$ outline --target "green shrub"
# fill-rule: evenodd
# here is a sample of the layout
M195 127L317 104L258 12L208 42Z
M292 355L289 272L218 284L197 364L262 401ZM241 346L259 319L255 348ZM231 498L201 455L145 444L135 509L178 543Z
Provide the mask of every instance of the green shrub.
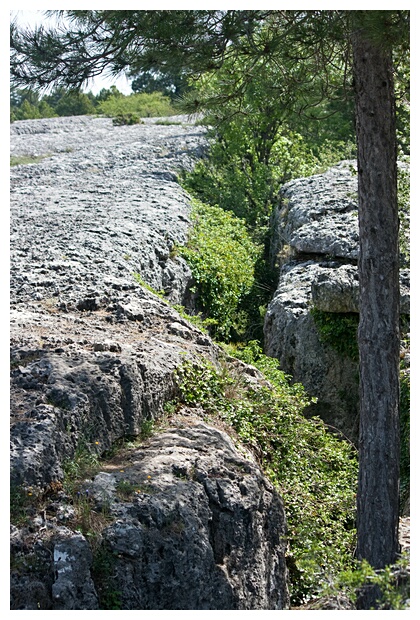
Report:
M399 167L398 172L398 202L400 225L399 235L400 245L400 261L402 267L410 267L410 179L409 158L406 158L407 167Z
M410 373L408 369L402 368L400 372L400 434L401 438L400 442L401 446L400 465L400 504L402 510L406 502L410 495Z
M239 217L243 218L254 231L267 226L273 207L277 203L281 186L289 180L322 172L354 152L349 145L342 142L327 141L318 149L316 157L309 144L304 141L301 135L282 126L271 141L263 141L264 132L262 127L256 128L253 120L241 118L225 124L216 130L210 129L210 145L206 159L199 161L191 172L183 172L183 183L186 189L203 202L232 211Z
M262 354L256 342L249 347L242 350L242 357L248 361L255 360L255 364L270 377L273 388L253 388L226 372L217 372L206 360L198 365L186 360L177 372L177 381L183 401L190 406L201 406L208 414L216 415L234 428L240 440L252 450L262 464L264 471L281 493L286 510L290 548L288 562L291 579L291 597L294 605L319 592L322 582L350 566L355 542L355 506L357 475L357 463L355 451L351 445L328 432L320 419L306 419L303 415L304 408L311 402L301 385L291 385L287 376L278 369L276 362Z
M138 93L127 96L121 95L112 95L100 103L97 109L98 112L109 117L123 117L129 115L134 115L138 117L157 117L174 115L175 111L168 98L160 93Z
M410 575L409 570L409 558L403 555L394 565L386 567L380 570L375 570L366 560L354 562L354 566L340 573L334 584L330 584L325 590L325 594L330 596L339 593L344 593L354 605L356 604L358 593L364 588L375 588L376 598L376 609L381 610L403 610L409 608L409 579Z
M137 114L131 113L127 113L123 114L119 114L114 118L113 119L113 124L116 125L130 125L139 124L142 122L140 118Z
M210 329L215 337L224 340L228 340L239 318L239 303L252 288L254 281L254 268L260 249L251 239L244 222L228 212L215 206L207 206L194 200L192 214L193 224L187 245L178 249L180 255L186 259L192 271L197 287L199 302L203 309L206 318L213 318L215 323Z

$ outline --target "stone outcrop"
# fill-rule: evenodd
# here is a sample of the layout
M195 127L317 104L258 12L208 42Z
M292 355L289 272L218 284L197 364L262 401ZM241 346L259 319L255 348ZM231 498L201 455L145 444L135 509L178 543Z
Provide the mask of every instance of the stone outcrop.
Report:
M110 119L80 117L12 123L12 155L47 155L39 163L12 167L11 242L11 494L15 518L11 530L11 609L281 609L289 607L285 561L285 518L281 499L252 458L223 432L187 409L169 417L164 405L175 396L174 370L187 358L205 358L217 364L222 353L210 338L183 318L168 302L187 302L188 266L176 256L175 245L186 240L189 222L189 198L176 182L176 170L189 165L205 144L204 130L178 118L180 124L160 125L152 119L139 126L114 128ZM98 474L79 481L75 470L78 454L105 456ZM163 419L167 420L149 440L132 442L152 423ZM134 278L133 273L163 294L157 296ZM259 373L243 364L242 369L255 382ZM20 516L20 505L26 504L25 518Z
M272 263L279 267L278 287L267 311L264 328L266 353L279 359L281 367L297 381L302 383L310 394L318 398L318 403L310 407L308 413L321 416L325 422L341 432L356 444L358 439L358 363L339 352L322 340L311 313L311 308L331 313L357 313L359 300L357 263L358 247L357 180L354 161L345 161L321 174L288 182L283 188L280 204L273 216L273 241L271 251ZM409 314L409 270L401 270L401 311Z
M11 156L42 157L37 164L12 167L11 172L12 198L11 249L12 303L17 288L20 301L26 292L26 299L62 298L65 288L67 293L65 303L77 304L81 309L91 309L112 290L132 290L134 281L133 273L138 273L144 281L158 291L164 291L169 301L183 304L191 273L184 260L176 256L173 247L186 241L189 223L189 198L177 182L177 170L190 167L195 158L204 148L204 129L175 118L170 125L155 124L148 118L143 125L117 127L107 118L72 117L35 120L17 121L11 125Z
M188 416L188 412L184 411L185 420L155 436L140 450L132 452L123 472L110 474L118 484L122 479L143 486L129 502L110 504L117 519L103 533L103 549L115 556L113 586L120 592L123 609L281 609L288 606L288 595L281 575L285 574L284 553L284 514L280 499L262 475L249 455L240 455L226 434ZM94 495L101 495L100 484Z

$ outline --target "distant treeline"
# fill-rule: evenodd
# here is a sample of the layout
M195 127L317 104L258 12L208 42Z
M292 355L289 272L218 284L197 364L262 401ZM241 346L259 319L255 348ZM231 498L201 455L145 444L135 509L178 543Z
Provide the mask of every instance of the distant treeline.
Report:
M35 90L12 88L10 96L10 121L43 118L97 114L101 114L112 117L130 113L140 117L155 116L168 116L175 113L171 98L161 92L138 92L127 96L121 93L114 85L109 89L103 89L95 96L90 91L86 93L74 90L69 90L62 87L57 88L49 93L41 96Z

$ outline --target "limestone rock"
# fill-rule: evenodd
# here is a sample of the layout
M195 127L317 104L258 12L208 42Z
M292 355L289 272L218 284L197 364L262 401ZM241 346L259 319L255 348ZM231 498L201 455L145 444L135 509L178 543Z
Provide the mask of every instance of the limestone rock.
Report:
M52 596L56 609L77 610L91 610L98 609L98 599L91 575L92 553L86 539L80 534L73 534L55 543L53 553L54 571L56 578L52 586Z
M318 398L318 403L310 407L308 413L320 415L326 423L342 432L356 444L358 440L358 364L347 357L339 354L330 346L322 342L311 313L311 308L333 313L359 313L359 291L357 266L358 244L357 191L356 161L345 161L321 174L288 182L283 188L280 204L273 215L273 235L270 260L279 270L278 287L268 307L264 329L266 354L279 358L281 367L297 381L302 383L311 395ZM405 268L400 274L401 313L410 312L409 271Z
M357 266L348 264L332 266L331 264L320 269L318 274L314 277L311 287L311 294L313 305L318 309L326 312L345 313L359 313L359 295L358 272ZM400 310L402 314L410 314L410 274L408 269L403 269L400 273Z
M294 380L303 383L310 396L317 396L318 402L308 407L308 414L320 415L325 422L335 429L339 430L354 442L357 442L358 430L358 372L357 363L341 355L331 347L322 342L310 310L312 303L312 283L322 276L323 270L328 267L309 261L301 263L292 263L283 267L276 293L267 310L264 329L265 333L266 353L279 359L280 367L293 376Z
M288 607L289 601L284 579L286 572L284 557L284 513L281 500L249 455L240 455L226 434L199 421L193 419L189 424L168 429L152 437L147 446L130 454L130 465L114 474L117 490L123 481L134 489L132 500L112 505L112 513L118 517L103 533L103 548L115 558L112 586L120 593L122 609L280 609Z
M61 525L59 515L76 500L62 493L52 500L49 494L42 516L33 518L30 527L12 528L12 557L16 558L16 568L12 569L11 609L94 610L108 608L112 596L112 607L124 610L251 610L288 609L290 604L287 584L285 515L281 498L265 477L249 453L236 447L225 432L202 422L195 411L183 409L170 420L167 426L136 447L121 451L103 464L104 469L93 478L83 481L83 518L97 523L95 548L91 549L85 536L70 528L76 517L69 511L69 525ZM38 567L36 575L30 569L35 554Z
M190 167L205 145L204 129L196 126L185 117L173 119L173 125L158 125L152 118L142 125L115 127L110 118L64 117L58 118L17 121L11 124L11 154L15 156L44 156L37 164L13 166L11 170L11 247L12 303L23 296L28 300L57 298L82 310L95 310L112 290L131 290L137 287L132 273L138 273L145 282L157 290L163 290L172 303L187 303L187 287L191 280L191 273L185 261L176 255L175 246L186 242L189 223L190 199L176 181L175 169ZM43 243L34 244L35 238Z
M114 127L110 119L79 117L16 122L11 125L11 146L13 155L48 155L38 163L11 168L11 482L14 517L11 538L11 609L278 609L289 607L285 561L285 518L281 500L250 456L242 453L223 432L191 416L188 411L145 444L127 445L153 422L160 423L166 403L176 396L174 370L187 358L204 358L218 365L221 351L209 337L181 316L169 303L188 303L189 268L176 254L176 245L186 242L189 223L189 198L176 182L177 169L190 166L205 144L204 130L181 118L182 125L159 125L152 118L140 126ZM104 456L123 443L118 455L101 462L102 471L93 478L71 479L68 466L78 467L77 455ZM250 381L259 382L258 371L242 366ZM20 506L24 505L27 520L21 521Z
M306 254L357 259L358 251L357 186L357 177L354 172L355 162L345 161L323 173L306 178L293 180L283 186L282 191L281 203L274 215L275 222L272 249L272 259L275 260L276 255L287 247L297 254Z

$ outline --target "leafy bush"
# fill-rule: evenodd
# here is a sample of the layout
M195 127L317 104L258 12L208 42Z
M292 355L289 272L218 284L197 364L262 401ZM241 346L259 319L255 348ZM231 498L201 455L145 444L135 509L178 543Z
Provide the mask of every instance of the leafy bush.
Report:
M408 368L402 368L400 372L400 432L401 438L400 442L401 446L400 465L400 501L401 509L403 509L406 502L410 495L410 373Z
M206 316L215 320L212 330L215 337L224 340L228 339L239 317L238 308L241 301L250 290L254 281L254 266L261 249L253 243L244 222L228 212L215 206L207 206L194 200L192 213L193 225L187 245L179 248L179 254L185 258L190 266L197 285L200 303Z
M335 583L326 588L325 593L330 596L339 593L344 593L354 605L356 603L358 594L364 588L374 589L376 596L376 609L383 610L399 610L408 609L409 605L409 559L403 555L394 565L385 567L384 569L376 570L365 560L361 561L355 561L354 566L340 573Z
M129 113L125 113L127 114L120 114L116 116L113 120L113 124L116 125L130 125L139 124L142 122L140 118L137 114Z
M288 522L290 547L288 562L291 579L291 596L293 604L298 604L319 591L322 581L350 566L355 540L355 505L357 474L356 454L351 445L328 433L320 419L306 419L303 415L304 409L311 401L300 384L291 385L288 377L278 369L276 361L263 355L255 341L248 347L235 350L247 362L252 360L271 380L272 388L255 388L226 372L218 372L206 361L195 364L187 359L177 372L177 380L183 402L191 406L201 406L208 414L216 415L234 428L240 440L251 449L260 461L266 474L278 489L283 497Z
M140 93L127 96L119 94L110 96L99 104L97 111L102 114L109 117L123 117L131 114L141 118L144 117L157 117L174 115L175 111L168 98L160 93Z
M204 202L232 211L239 217L244 218L249 226L254 229L267 226L273 205L277 202L281 185L292 179L322 172L332 165L355 154L354 147L342 142L327 141L317 149L317 156L300 133L286 129L282 124L270 140L264 141L265 129L263 119L259 127L254 119L240 117L209 131L211 140L207 158L197 163L193 171L183 173L183 182L187 190Z
M399 235L400 243L400 262L402 267L410 267L410 182L409 159L406 157L406 166L399 167L398 172L398 202L400 225Z

